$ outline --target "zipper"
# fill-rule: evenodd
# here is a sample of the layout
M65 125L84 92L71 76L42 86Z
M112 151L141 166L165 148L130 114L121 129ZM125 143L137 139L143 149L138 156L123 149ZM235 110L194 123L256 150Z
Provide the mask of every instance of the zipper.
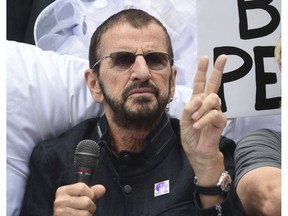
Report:
M222 209L221 205L216 205L216 207L215 207L217 212L217 216L222 216Z

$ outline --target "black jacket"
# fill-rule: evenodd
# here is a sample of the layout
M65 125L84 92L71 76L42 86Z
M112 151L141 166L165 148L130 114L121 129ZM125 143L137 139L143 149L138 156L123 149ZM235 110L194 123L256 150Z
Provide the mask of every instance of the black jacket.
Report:
M34 149L31 157L30 168L31 173L28 182L22 208L21 215L33 215L38 216L53 215L53 205L57 188L64 185L75 183L74 153L77 145L81 140L91 139L99 143L101 150L100 160L92 180L94 184L103 184L106 189L105 195L97 201L97 212L93 215L112 216L117 215L121 216L162 215L218 215L215 207L207 209L201 209L195 192L193 183L194 173L187 159L180 142L179 120L171 119L164 114L158 126L152 133L147 136L144 149L140 153L122 152L116 158L111 152L108 131L108 125L105 116L98 118L87 120L78 125L57 138L40 143ZM223 215L244 215L242 207L232 183L232 187L221 207ZM226 170L234 177L233 155L235 144L232 140L221 137L220 150L224 153ZM155 197L157 182L169 181L168 193Z

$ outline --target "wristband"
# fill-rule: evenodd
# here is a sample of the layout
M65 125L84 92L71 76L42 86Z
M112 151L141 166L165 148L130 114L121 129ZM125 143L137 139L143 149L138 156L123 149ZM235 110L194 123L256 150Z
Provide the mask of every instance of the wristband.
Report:
M205 187L199 186L196 175L194 178L194 183L195 189L199 194L210 195L222 195L227 193L230 189L231 184L232 180L228 172L226 171L224 171L220 176L218 183L217 182L216 186L209 187Z

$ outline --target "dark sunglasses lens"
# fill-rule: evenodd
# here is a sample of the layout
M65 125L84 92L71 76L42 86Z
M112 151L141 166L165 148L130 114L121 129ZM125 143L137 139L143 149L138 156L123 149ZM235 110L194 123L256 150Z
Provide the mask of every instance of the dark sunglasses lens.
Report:
M154 53L147 53L145 57L146 62L149 68L155 70L160 70L166 67L168 67L167 66L169 59L168 55L164 53L156 52L152 52Z
M134 63L135 61L135 55L133 53L125 52L119 52L111 54L111 57L113 65L116 69L123 70L129 69Z

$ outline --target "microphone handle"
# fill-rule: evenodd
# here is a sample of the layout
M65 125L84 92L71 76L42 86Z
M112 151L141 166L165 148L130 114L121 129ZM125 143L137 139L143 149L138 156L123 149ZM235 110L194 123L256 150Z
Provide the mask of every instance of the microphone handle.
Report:
M82 182L89 186L91 186L92 173L88 172L76 172L75 174L76 182Z

